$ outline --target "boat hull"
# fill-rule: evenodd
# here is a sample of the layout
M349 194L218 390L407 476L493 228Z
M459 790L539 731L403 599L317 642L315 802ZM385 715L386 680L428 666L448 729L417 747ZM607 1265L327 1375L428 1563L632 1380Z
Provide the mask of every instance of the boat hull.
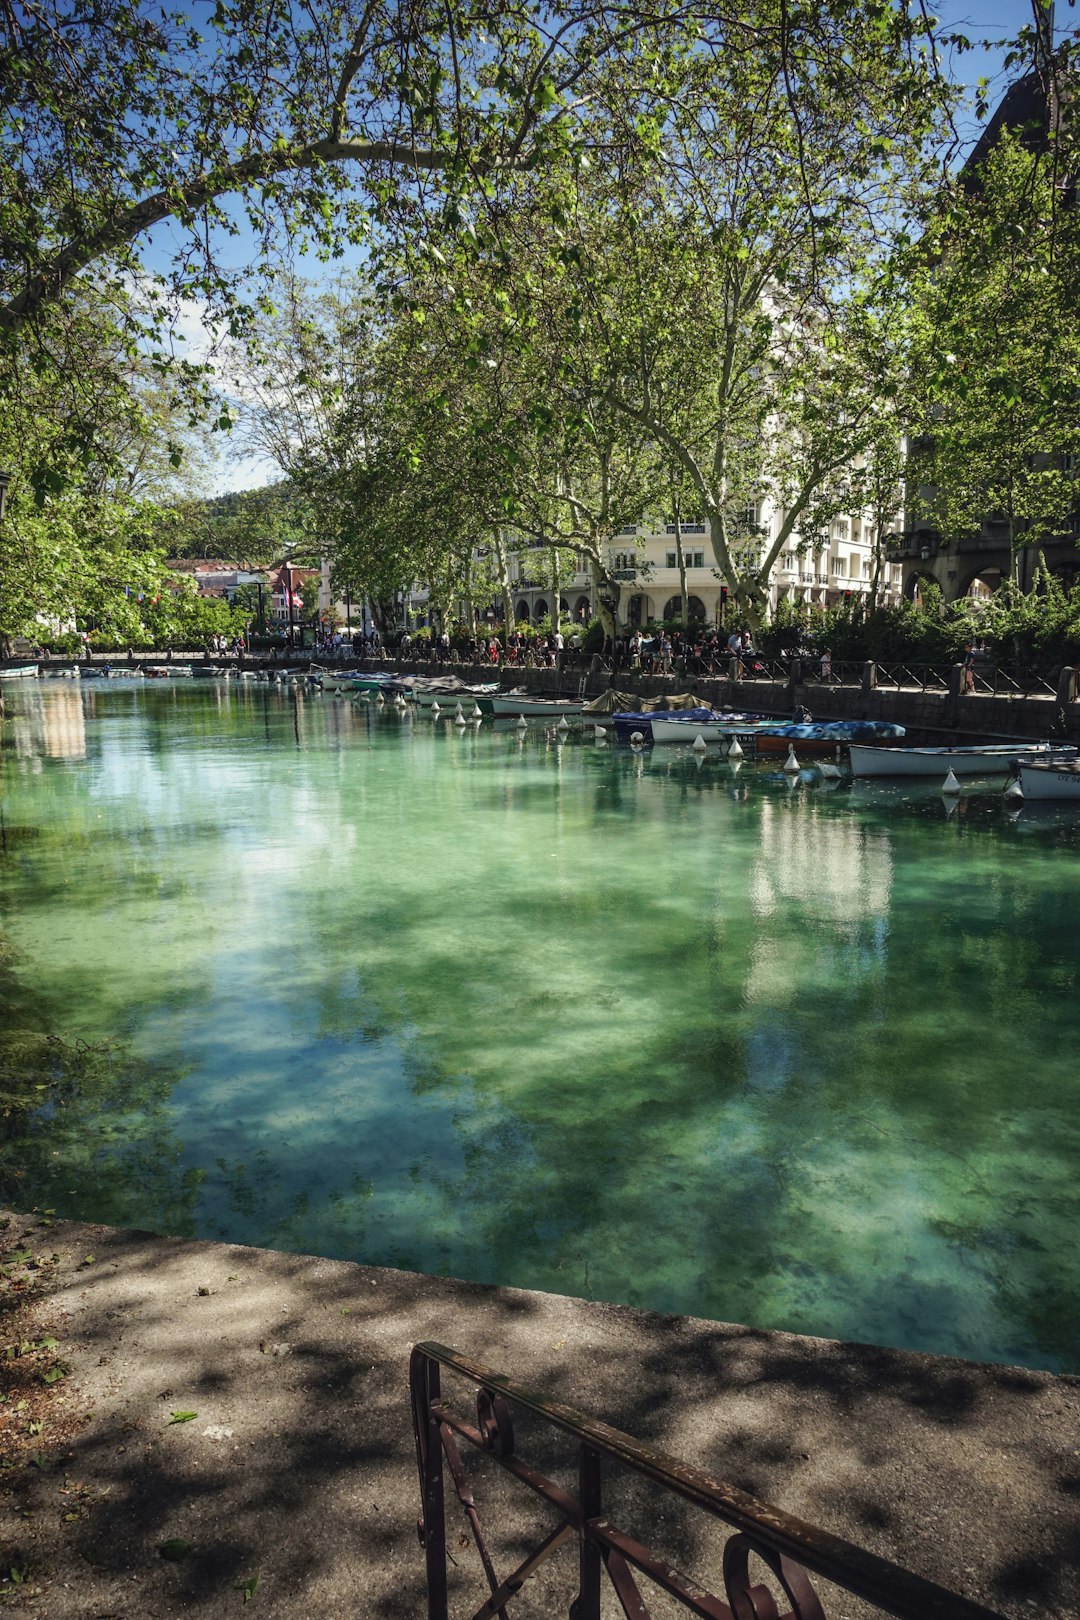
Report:
M487 697L481 696L474 699L484 713L489 713L495 717L516 717L557 719L561 717L581 717L583 707L582 700L545 699L524 694L507 693Z
M1046 800L1069 801L1080 805L1080 762L1052 761L1030 763L1021 758L1017 766L1017 775L1025 801Z
M896 748L852 743L848 749L853 776L938 776L951 770L956 777L1008 773L1011 761L1017 758L1017 744L993 744L963 747ZM1064 758L1075 757L1075 750L1055 750L1044 746L1025 751L1030 754Z
M39 674L39 668L37 664L29 664L0 670L0 680L28 678L37 678Z

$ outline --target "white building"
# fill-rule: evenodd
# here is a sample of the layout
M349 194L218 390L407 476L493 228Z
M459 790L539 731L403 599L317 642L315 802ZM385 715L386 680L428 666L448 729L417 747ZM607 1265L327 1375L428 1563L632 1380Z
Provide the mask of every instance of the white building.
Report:
M795 535L776 561L769 582L770 611L782 600L821 608L870 591L875 566L870 524L865 514L835 517L826 543L803 548ZM620 617L633 626L676 619L682 613L675 522L637 524L618 531L607 551L608 568L621 585ZM714 562L706 523L692 520L680 523L690 616L711 626L723 623L727 596L724 581ZM551 573L548 551L532 542L512 553L510 568L516 619L536 622L546 617L551 609ZM564 552L560 559L560 605L562 614L575 620L591 617L595 610L593 585L586 560ZM770 547L782 517L762 502L745 513L747 533L763 552ZM882 560L878 585L878 600L889 604L899 600L902 570L898 564Z

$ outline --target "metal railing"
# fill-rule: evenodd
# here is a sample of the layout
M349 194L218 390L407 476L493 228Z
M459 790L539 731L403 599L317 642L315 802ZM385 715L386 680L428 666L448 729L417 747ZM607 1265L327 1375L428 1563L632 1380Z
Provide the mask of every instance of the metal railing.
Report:
M889 664L878 661L876 665L876 680L878 687L915 688L921 691L949 691L951 663L938 665L897 663Z
M1057 696L1057 684L1043 675L1030 671L1007 671L998 667L981 665L977 661L972 671L975 692L993 695L1026 697L1034 695L1047 696Z
M735 1486L670 1457L562 1403L538 1395L452 1349L430 1341L416 1345L410 1360L410 1384L422 1506L419 1532L427 1563L428 1620L448 1620L449 1608L444 1481L446 1470L468 1522L491 1595L472 1613L472 1620L508 1620L507 1609L530 1576L567 1541L577 1541L576 1593L568 1611L572 1620L600 1620L604 1576L629 1620L648 1620L649 1612L636 1576L642 1575L690 1613L708 1620L774 1620L779 1612L769 1588L752 1578L750 1557L763 1564L791 1607L784 1620L826 1620L808 1571L904 1620L1001 1620L992 1611L823 1530L764 1503ZM735 1530L723 1550L724 1599L712 1593L610 1521L604 1510L601 1464L605 1460L651 1482ZM559 1520L501 1580L482 1532L476 1501L463 1465L459 1440L483 1452L555 1510ZM570 1437L577 1447L577 1493L556 1484L516 1454L511 1403ZM475 1423L458 1414L442 1395L441 1370L445 1368L477 1387Z

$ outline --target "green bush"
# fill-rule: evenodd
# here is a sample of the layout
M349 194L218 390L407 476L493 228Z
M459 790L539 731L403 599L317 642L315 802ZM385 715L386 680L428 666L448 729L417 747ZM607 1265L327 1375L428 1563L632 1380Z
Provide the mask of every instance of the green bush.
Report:
M871 610L861 595L821 610L786 602L780 603L772 621L758 636L758 648L772 657L800 645L817 654L829 646L834 660L924 663L958 663L968 640L984 645L994 661L1011 668L1037 670L1048 675L1065 663L1080 661L1080 583L1069 590L1043 570L1028 594L1008 582L988 599L967 598L945 605L937 588L929 587L919 602L910 601Z

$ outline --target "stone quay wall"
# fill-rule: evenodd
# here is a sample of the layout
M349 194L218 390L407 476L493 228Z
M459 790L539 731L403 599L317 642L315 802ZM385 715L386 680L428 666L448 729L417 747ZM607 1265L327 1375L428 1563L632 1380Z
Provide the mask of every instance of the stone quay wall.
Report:
M924 690L917 686L879 686L875 664L864 664L860 680L826 684L807 678L796 660L786 681L765 678L743 679L681 675L647 675L627 669L610 672L595 658L590 664L553 669L502 669L502 679L537 693L599 695L610 688L652 699L667 693L693 691L710 707L763 712L788 720L797 706L806 706L818 720L875 719L903 725L908 731L991 739L1053 739L1080 741L1080 703L1077 699L1077 671L1063 668L1055 694L1016 696L962 693L962 665L950 669L948 690ZM429 663L396 664L383 660L368 666L377 669L398 668L402 674L452 675L468 682L489 682L501 672L491 666Z

